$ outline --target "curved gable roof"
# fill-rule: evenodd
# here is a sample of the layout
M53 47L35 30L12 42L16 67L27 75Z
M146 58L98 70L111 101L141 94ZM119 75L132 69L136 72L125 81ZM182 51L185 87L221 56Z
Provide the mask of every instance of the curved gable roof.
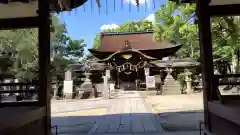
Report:
M116 52L122 49L125 42L127 39L130 43L132 48L138 50L152 50L161 49L170 48L175 46L176 45L171 43L167 41L165 41L157 42L153 40L153 32L126 32L122 33L117 32L113 33L102 33L101 35L101 39L100 46L98 50L98 51L103 52Z

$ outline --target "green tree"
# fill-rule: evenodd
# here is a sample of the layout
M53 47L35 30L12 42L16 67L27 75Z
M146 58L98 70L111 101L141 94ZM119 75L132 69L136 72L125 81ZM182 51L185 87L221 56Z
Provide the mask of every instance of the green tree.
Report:
M0 48L0 53L4 55L1 56L8 57L12 64L8 66L7 70L3 72L16 77L20 79L29 80L33 79L37 76L36 71L37 73L38 69L35 65L37 64L36 58L38 58L37 50L36 46L37 42L37 29L21 29L17 30L11 30L1 31L0 34L0 43L1 41ZM1 68L4 67L2 64Z
M118 28L114 29L107 29L103 31L105 32L138 32L152 30L153 28L153 24L147 20L142 20L138 21L128 21L122 24L120 24ZM92 48L97 50L100 45L100 39L101 41L100 36L101 36L99 32L95 37L94 36Z
M100 40L100 34L98 34L94 37L93 42L92 49L98 49L99 45L100 47L100 42L101 38Z
M240 57L240 18L238 17L218 17L212 19L212 30L213 44L214 56L217 58L221 57L232 60L232 69L234 73L239 73Z
M165 4L161 5L160 9L155 12L155 16L156 24L153 26L154 30L154 34L153 39L157 41L166 40L170 41L172 40L176 42L183 45L182 47L176 54L178 58L183 58L188 57L195 58L199 57L199 53L198 34L198 29L197 25L193 23L195 10L195 5L193 4L189 4L179 5L174 2L169 1Z
M38 29L19 29L17 30L6 30L0 31L0 55L1 53L0 61L6 61L1 64L0 68L1 74L8 74L8 76L14 77L19 79L22 81L31 81L37 79L38 73ZM63 77L65 68L71 63L77 63L79 58L83 57L84 47L85 47L84 40L80 39L81 40L74 40L67 36L67 33L65 24L60 23L59 19L53 15L52 18L52 24L51 29L52 27L51 38L51 65L52 69L51 71L52 75L56 77L57 74Z
M155 14L156 18L156 23L154 26L154 40L158 41L163 40L173 40L178 43L184 45L182 47L176 54L178 58L186 58L184 57L199 58L199 52L198 29L197 25L194 24L195 14L195 4L183 4L179 5L173 2L169 1L167 3L162 5L159 10L157 10ZM238 73L240 69L240 27L240 21L239 17L216 17L212 18L212 34L213 54L214 58L224 58L232 60L232 69L234 73Z
M59 19L55 16L53 16L52 19L52 23L54 30L51 35L51 49L52 47L51 58L52 62L51 63L52 71L51 69L52 77L56 79L56 80L60 80L60 81L64 79L64 73L69 64L78 64L80 59L83 57L85 44L83 39L76 40L70 39L72 38L67 35L66 25L61 23L60 23Z

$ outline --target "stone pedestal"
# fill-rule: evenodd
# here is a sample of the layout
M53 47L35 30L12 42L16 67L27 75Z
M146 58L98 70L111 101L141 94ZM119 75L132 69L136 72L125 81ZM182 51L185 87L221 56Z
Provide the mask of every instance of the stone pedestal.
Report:
M163 94L167 95L170 94L170 95L173 94L181 94L181 90L179 81L176 80L172 77L171 72L172 74L172 70L171 68L167 68L167 76L166 76L163 88Z
M192 84L192 80L191 79L187 79L187 76L186 79L186 90L187 94L193 93Z

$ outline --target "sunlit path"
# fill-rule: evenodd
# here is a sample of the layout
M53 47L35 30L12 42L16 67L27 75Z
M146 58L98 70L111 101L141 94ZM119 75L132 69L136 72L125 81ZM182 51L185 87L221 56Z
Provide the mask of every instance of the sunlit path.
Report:
M158 132L162 130L155 124L154 115L149 111L148 110L144 101L143 98L138 97L136 98L123 98L121 94L122 98L118 99L113 99L111 103L111 104L107 110L106 114L100 123L96 123L95 128L93 128L91 132L94 133L94 132L99 133L143 133Z
M85 101L85 105L83 101L64 102L54 103L52 108L54 108L52 118L52 125L58 125L58 134L92 134L119 133L124 134L147 133L158 133L163 131L160 126L156 122L155 117L147 107L145 100L141 97L139 93L135 91L130 91L126 92L122 91L115 94L115 98L107 100L89 101Z

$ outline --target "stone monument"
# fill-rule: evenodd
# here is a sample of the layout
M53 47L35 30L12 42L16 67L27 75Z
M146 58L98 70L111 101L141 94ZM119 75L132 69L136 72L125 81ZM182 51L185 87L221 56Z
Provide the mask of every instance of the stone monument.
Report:
M67 70L65 73L65 78L64 82L63 89L64 98L71 99L73 96L73 85L72 74L70 70Z
M103 75L104 87L102 94L102 97L105 99L109 99L110 98L110 94L109 85L108 81L110 77L110 70L106 70L106 72L104 76Z

